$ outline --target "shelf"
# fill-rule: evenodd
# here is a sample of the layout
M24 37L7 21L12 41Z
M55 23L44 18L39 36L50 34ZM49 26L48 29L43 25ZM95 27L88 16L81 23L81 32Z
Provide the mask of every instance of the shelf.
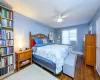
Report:
M4 18L1 19L8 19L6 20L14 21L12 19Z
M1 40L15 40L13 39L0 39Z
M1 48L12 47L14 46L0 46Z
M10 66L11 66L15 64L10 64L3 67L0 67L0 69Z
M25 63L26 64L21 64L20 67L22 67L26 65L31 64L30 60L29 62Z
M10 72L5 74L1 76L0 75L0 80L1 80L6 77L14 73L14 70L10 71Z
M12 30L14 29L11 27L2 27L0 28Z
M4 55L1 55L1 57L4 57L9 56L14 54L12 53Z

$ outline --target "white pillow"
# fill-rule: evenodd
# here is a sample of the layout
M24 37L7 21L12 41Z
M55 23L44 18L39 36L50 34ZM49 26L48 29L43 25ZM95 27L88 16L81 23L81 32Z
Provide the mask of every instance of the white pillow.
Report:
M46 39L42 39L43 43L46 44L48 43Z

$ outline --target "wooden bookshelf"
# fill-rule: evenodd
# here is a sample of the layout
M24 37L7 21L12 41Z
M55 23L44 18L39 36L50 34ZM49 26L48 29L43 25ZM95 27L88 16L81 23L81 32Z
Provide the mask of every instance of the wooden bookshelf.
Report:
M14 41L13 36L14 38L13 34L14 32L13 25L13 11L5 7L0 5L0 76L0 80L10 75L14 72ZM4 73L1 74L2 71Z

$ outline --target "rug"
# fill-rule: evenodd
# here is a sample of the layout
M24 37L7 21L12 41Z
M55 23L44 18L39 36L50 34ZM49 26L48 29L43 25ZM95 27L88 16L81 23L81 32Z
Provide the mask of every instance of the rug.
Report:
M57 78L44 70L38 66L34 64L31 65L27 67L22 70L21 70L18 72L4 79L5 80L59 80Z

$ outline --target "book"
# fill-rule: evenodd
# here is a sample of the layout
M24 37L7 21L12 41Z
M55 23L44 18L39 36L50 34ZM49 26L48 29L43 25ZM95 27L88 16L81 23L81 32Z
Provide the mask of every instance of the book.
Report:
M2 46L2 40L0 40L0 46Z
M2 54L2 48L0 48L0 57Z
M7 60L8 65L10 65L10 57L8 55Z
M2 31L0 27L0 39L2 39Z
M0 7L0 27L2 22L2 17L1 12L2 14L2 9Z
M10 19L10 15L9 17L10 14L8 10L7 13L7 19Z
M6 46L6 40L0 40L0 46Z
M12 60L12 56L8 56L11 58L9 58L10 60L10 64L13 64Z
M13 27L13 23L10 19L8 26L12 28Z
M2 19L2 22L1 26L3 27L7 27L8 25L7 24L7 20L6 19Z
M3 48L4 52L4 55L8 54L7 53L7 48Z
M10 12L10 17L11 21L13 18L13 14L14 13Z
M6 30L2 30L1 32L2 36L2 39L6 39Z
M2 10L2 18L7 18L7 10L3 9Z
M1 66L4 67L5 66L4 63L4 58L1 58Z

